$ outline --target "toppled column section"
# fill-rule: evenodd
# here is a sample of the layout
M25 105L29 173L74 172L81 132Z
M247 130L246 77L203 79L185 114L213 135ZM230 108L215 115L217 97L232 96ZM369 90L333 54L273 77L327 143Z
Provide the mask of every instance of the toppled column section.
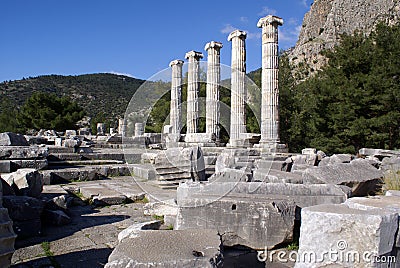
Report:
M175 229L215 229L222 235L223 245L228 246L242 245L259 250L273 247L282 243L292 242L296 217L299 221L299 215L295 215L299 207L305 207L317 204L343 203L350 194L349 188L332 185L310 185L275 183L241 182L211 182L207 183L188 182L179 184L177 194L178 213L176 218Z

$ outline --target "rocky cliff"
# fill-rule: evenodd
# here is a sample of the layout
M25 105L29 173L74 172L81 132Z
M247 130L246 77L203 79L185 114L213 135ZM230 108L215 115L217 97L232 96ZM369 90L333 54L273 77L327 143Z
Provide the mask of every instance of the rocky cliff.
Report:
M315 0L311 7L310 11L305 15L298 41L295 47L290 53L290 58L295 65L305 61L310 67L311 71L316 70L325 64L326 60L319 54L322 50L332 48L340 41L340 37L343 33L352 34L354 31L359 30L368 34L380 20L392 24L400 20L400 0L380 0L376 1L370 0Z

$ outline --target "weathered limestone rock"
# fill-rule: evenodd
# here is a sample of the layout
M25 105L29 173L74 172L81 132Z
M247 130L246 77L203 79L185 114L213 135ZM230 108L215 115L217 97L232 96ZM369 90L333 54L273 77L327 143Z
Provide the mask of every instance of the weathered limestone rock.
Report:
M317 149L315 148L304 148L306 149L302 149L301 154L304 155L313 155L317 153Z
M241 181L243 182L247 182L252 180L252 178L251 174L248 174L245 169L236 169L226 168L222 170L222 171L214 173L208 180L214 183L225 182L237 182Z
M219 42L211 41L205 45L205 49L208 53L207 64L207 74L206 97L206 133L215 135L217 140L219 140L219 119L220 115L219 98L219 89L221 76L220 73L220 49L224 46Z
M82 141L80 139L76 138L72 138L70 139L66 139L62 141L62 146L70 148L74 148L79 147L82 143Z
M216 161L215 168L215 172L220 172L224 170L222 169L229 168L240 169L244 167L249 171L254 167L254 164L257 159L260 159L260 152L256 150L252 149L237 148L233 149L232 148L222 151L224 152L219 153Z
M200 71L199 60L203 58L203 54L199 52L194 51L190 51L186 53L185 58L188 59L188 70L187 103L187 133L197 133L198 128L199 112L199 107L198 96L200 88Z
M262 76L261 80L262 92L261 117L261 137L260 144L278 144L280 140L279 135L279 92L278 75L279 71L278 44L278 26L283 25L283 20L276 16L269 15L269 16L262 18L258 21L257 27L262 28Z
M346 200L345 204L349 207L354 209L365 210L372 210L377 209L385 211L392 213L397 213L400 221L400 196L374 196L369 198L361 197L356 197ZM395 246L400 249L400 225L398 230L395 241Z
M123 239L130 238L134 238L139 236L141 231L146 230L157 230L159 229L161 225L161 221L155 220L153 221L141 223L136 223L130 226L122 231L118 234L118 240L120 243ZM151 214L154 215L161 215L159 214Z
M338 204L344 202L351 193L348 187L332 185L310 185L275 183L241 182L212 182L204 183L186 182L179 185L177 193L178 214L176 220L175 229L196 229L213 228L223 235L224 245L230 246L237 245L243 245L255 249L271 248L281 243L290 242L292 238L295 219L301 219L296 213L298 207L302 208L319 204Z
M387 157L383 158L381 164L380 169L384 171L387 171L396 172L400 171L400 156L394 156L390 157Z
M13 222L13 226L15 233L19 236L24 237L28 237L40 235L41 231L41 222L40 217L43 210L44 205L42 201L38 199L26 196L3 196L3 203L4 207L8 209L9 215Z
M323 50L332 48L340 42L340 36L345 33L351 35L357 30L361 31L362 33L369 34L378 22L383 21L387 23L393 23L399 21L400 13L400 5L398 1L388 0L382 0L377 2L366 0L356 0L352 1L340 0L319 0L312 3L310 11L305 15L299 38L295 47L289 54L289 58L296 64L302 62L306 63L313 70L319 70L326 62L326 58L319 53Z
M247 33L239 30L235 30L229 34L228 41L232 41L231 79L231 105L230 140L229 145L233 147L241 146L240 133L246 133L246 109L245 105L247 98L247 91L245 82L246 70L246 54L245 41Z
M400 197L400 191L394 190L388 190L385 194L385 196L396 196Z
M64 211L60 210L49 210L45 209L43 212L42 217L45 222L51 224L51 225L60 226L69 224L71 221L71 219Z
M68 198L68 194L66 192L66 194L54 197L48 200L46 200L46 204L45 207L46 209L55 210L60 210L66 211L67 209Z
M131 171L133 177L143 180L152 180L156 179L156 173L153 165L143 164L133 164L128 167Z
M400 151L398 150L393 150L375 149L367 148L363 148L359 150L359 154L362 156L374 156L379 158L396 156L400 156Z
M74 181L89 181L101 179L106 177L115 176L131 176L130 165L124 164L118 165L105 165L89 166L78 168L69 168L49 170L45 170L41 171L45 182L45 184L53 184L64 183Z
M286 156L282 156L274 155L276 156L272 156L264 157L261 159L255 161L254 163L257 170L261 170L261 168L265 174L266 171L273 170L286 171L290 171L290 170L292 166L292 162L291 157L289 160Z
M267 170L263 169L258 169L253 171L253 181L259 181L271 183L290 183L301 184L303 183L303 179L301 175L295 173L282 171L274 169Z
M323 204L339 204L345 202L351 195L351 188L343 186L323 184L307 185L302 184L282 183L248 182L226 182L216 183L210 182L200 183L188 181L180 184L177 190L177 202L179 206L185 206L187 200L191 204L191 200L205 198L216 200L221 197L242 197L249 201L254 200L258 200L266 202L281 201L291 201L301 208Z
M44 137L32 136L24 135L24 136L26 139L29 145L35 145L46 144L48 143L48 139Z
M279 244L292 241L293 236L293 232L295 217L296 206L293 202L277 201L252 200L242 197L229 198L225 197L215 200L205 198L195 198L179 203L178 213L176 222L175 229L179 230L192 229L213 229L218 231L222 235L222 239L224 246L231 246L240 245L249 247L255 249L271 248Z
M333 165L309 168L304 171L303 178L304 183L312 183L310 184L318 183L344 185L351 187L354 196L365 196L376 193L381 187L383 175L383 172L370 165L367 160L359 159L353 161L350 163L341 163Z
M9 160L0 160L0 173L9 173L15 171L13 163Z
M27 146L29 145L24 135L14 133L10 132L3 132L5 133L0 133L0 146Z
M316 154L307 153L309 154L305 154L293 156L291 158L293 161L290 171L293 172L295 172L299 174L303 174L301 173L308 168L312 167L317 165L318 155Z
M39 170L44 169L48 166L48 163L47 159L15 159L11 160L0 160L0 172L3 173L10 173L16 171L16 170L26 168L35 169Z
M380 256L391 252L395 242L394 240L396 232L398 229L398 214L377 209L373 210L363 210L353 209L342 204L340 205L320 205L303 209L301 213L302 217L298 256L300 256L300 260L296 263L295 267L326 267L330 265L333 267L375 267L373 263L369 262L363 258L365 252L370 253L369 258L373 259L374 256ZM341 256L353 256L353 258L338 258L339 254ZM332 252L336 252L336 255L330 255L324 252ZM355 259L353 253L358 254L359 260Z
M8 210L5 208L1 207L0 210L0 242L1 240L0 247L0 267L10 267L11 263L12 256L15 250L14 249L14 244L16 237L16 236L13 230L12 225L13 224L8 214Z
M37 170L33 169L20 169L15 172L8 174L3 174L2 177L10 186L12 186L17 195L22 195L34 197L39 197L42 191L44 182L43 179L43 175L38 172Z
M13 224L9 216L8 209L3 207L3 191L2 186L4 181L0 178L1 182L0 187L0 267L9 267L11 263L12 256L14 252L14 244L16 237L12 226Z
M344 163L349 163L356 158L352 155L348 154L335 154L331 156L323 158L318 165L321 166L331 165L335 164Z
M27 146L23 147L11 146L0 146L0 159L39 159L44 158L48 156L48 148L44 147L34 146Z
M181 267L209 267L211 268L222 267L222 254L220 251L221 244L219 235L214 230L181 230L165 231L148 230L144 231L140 231L136 237L123 239L114 250L109 257L108 262L104 268L121 268L129 267L133 268L160 267L170 268Z
M167 226L168 225L170 224L175 225L176 216L178 212L178 208L175 199L170 199L172 200L166 200L159 202L152 202L145 204L144 209L144 215L152 216L153 215L157 215L164 216L164 222Z
M171 134L174 134L174 137L171 137L174 142L179 142L181 127L182 109L181 105L182 101L182 67L184 62L181 60L175 60L170 62L169 66L170 66L172 70L171 91L170 115L170 124L172 128Z
M77 134L76 130L66 130L65 132L65 136L69 138L71 138L77 136Z

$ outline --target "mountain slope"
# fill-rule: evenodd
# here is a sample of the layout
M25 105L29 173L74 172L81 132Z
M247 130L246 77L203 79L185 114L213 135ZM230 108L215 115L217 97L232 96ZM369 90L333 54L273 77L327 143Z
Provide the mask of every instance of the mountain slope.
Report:
M290 52L289 57L295 65L304 62L310 66L311 71L320 69L326 62L325 58L319 54L323 49L331 49L339 43L341 34L351 34L357 30L367 34L371 32L376 24L381 21L385 21L390 25L399 21L400 13L400 0L381 0L377 1L367 0L315 0L309 12L305 15L298 41L294 49Z
M28 97L35 91L52 92L60 96L66 95L77 102L80 106L84 108L89 116L93 117L102 112L106 115L106 118L113 120L119 116L123 116L127 106L131 98L136 91L145 81L121 75L107 74L89 74L85 75L73 76L49 75L36 77L13 81L7 81L0 84L0 92L1 100L7 99L17 107L21 106Z

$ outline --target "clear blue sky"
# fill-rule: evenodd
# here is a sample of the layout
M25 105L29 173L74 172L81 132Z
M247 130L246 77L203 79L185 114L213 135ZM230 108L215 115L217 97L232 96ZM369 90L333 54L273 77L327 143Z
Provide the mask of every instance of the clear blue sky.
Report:
M285 49L295 45L304 14L308 11L313 0L248 0L242 1L208 0L195 1L169 0L143 1L127 0L0 0L0 81L20 79L25 77L49 74L74 75L78 74L112 72L128 74L134 77L145 79L167 67L170 61L176 59L183 59L186 52L192 50L202 51L205 55L204 44L212 40L221 42L225 45L221 52L221 62L230 66L231 46L227 39L229 32L237 28L248 32L247 49L247 70L251 71L261 67L261 29L255 27L259 18L269 14L274 14L283 18L286 24L280 29L280 48Z

